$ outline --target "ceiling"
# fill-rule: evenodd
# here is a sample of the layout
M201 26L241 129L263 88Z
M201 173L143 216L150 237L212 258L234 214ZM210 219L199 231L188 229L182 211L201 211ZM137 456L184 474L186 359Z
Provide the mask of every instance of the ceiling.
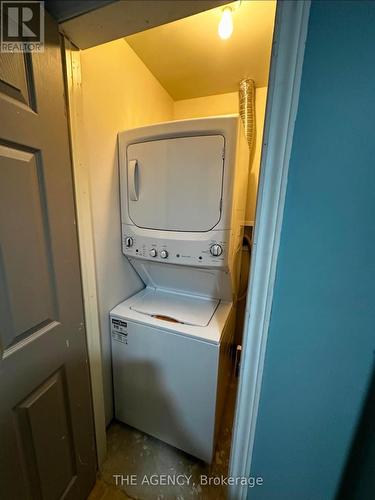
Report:
M61 0L45 0L45 8L52 16L56 20L60 23L67 20L94 10L102 7L113 2L115 0L77 0L73 1Z
M121 0L114 1L110 0L88 0L84 1L46 0L46 6L49 11L60 23L59 28L78 48L85 49L164 24L210 9L226 2L225 0Z
M267 86L276 4L275 0L241 0L230 4L233 8L233 19L234 29L232 37L227 40L221 40L216 32L223 8L219 7L202 13L126 37L125 39L167 91L173 99L177 100L236 91L242 78L253 78L257 87Z

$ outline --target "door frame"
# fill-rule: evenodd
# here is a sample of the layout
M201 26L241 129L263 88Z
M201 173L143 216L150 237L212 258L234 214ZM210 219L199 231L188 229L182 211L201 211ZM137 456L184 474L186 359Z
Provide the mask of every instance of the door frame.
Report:
M246 307L242 358L234 424L229 471L229 476L235 478L248 478L250 475L266 348L273 296L288 176L288 170L297 111L311 0L303 1L279 1L277 5L264 131L255 223L255 230ZM249 491L246 485L234 484L229 486L229 498L235 500L245 500Z
M270 78L269 82L255 225L254 243L245 317L243 351L233 433L229 474L233 478L248 477L250 473L267 338L271 309L287 183L288 169L298 103L304 53L311 0L278 1L271 61ZM64 38L70 131L71 135L72 155L84 301L88 352L90 368L98 464L100 470L105 459L107 446L102 373L102 359L98 301L89 186L89 168L85 151L82 109L80 52L68 39ZM229 495L232 499L241 500L247 497L247 487L239 484L230 486Z
M65 79L72 164L79 246L86 332L93 408L97 458L98 468L100 469L106 457L107 446L103 378L101 338L95 262L95 252L94 248L88 161L85 149L83 107L82 103L80 51L66 37L62 36L63 67L65 74Z

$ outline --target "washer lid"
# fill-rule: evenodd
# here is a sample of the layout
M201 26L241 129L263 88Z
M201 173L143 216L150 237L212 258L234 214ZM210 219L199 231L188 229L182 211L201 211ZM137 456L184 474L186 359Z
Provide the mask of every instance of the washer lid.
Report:
M146 315L167 321L197 326L207 326L211 319L220 301L216 299L201 297L166 291L162 290L148 289L146 293L140 297L131 304L130 309Z

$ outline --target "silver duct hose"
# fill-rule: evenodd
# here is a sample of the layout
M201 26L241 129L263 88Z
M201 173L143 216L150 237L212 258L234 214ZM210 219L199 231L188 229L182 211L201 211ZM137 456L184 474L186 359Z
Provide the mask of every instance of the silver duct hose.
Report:
M253 80L249 79L245 79L240 82L239 95L239 99L240 115L242 119L246 136L248 143L249 147L250 157L251 159L254 148L256 132L255 102L255 84Z

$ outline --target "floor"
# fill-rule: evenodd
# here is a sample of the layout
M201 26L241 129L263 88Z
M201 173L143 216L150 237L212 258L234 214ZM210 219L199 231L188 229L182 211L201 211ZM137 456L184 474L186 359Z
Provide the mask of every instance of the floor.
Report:
M119 422L112 423L108 430L108 456L94 488L90 495L88 500L185 500L189 499L210 500L226 500L227 496L225 485L205 485L201 480L201 476L216 477L227 476L237 383L233 380L229 389L215 456L213 463L208 465L193 457L133 428ZM160 478L162 474L177 478L186 484L164 485L147 484ZM115 474L126 478L133 474L137 477L132 484L120 484L121 478L117 478L117 486ZM190 476L189 482L183 478L178 474Z

